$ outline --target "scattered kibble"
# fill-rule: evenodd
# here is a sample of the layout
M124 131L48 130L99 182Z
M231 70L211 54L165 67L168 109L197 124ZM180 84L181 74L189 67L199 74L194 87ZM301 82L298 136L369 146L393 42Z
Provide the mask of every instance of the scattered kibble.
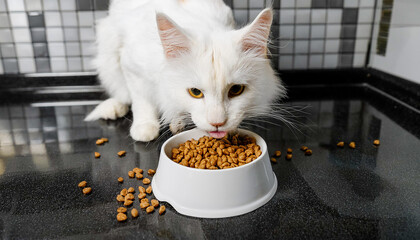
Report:
M143 184L147 185L150 184L151 180L150 182L150 179L146 178L143 179Z
M133 172L138 173L143 173L143 169L142 169L135 167L133 170Z
M292 158L292 154L287 154L286 157L287 160L291 160Z
M151 201L151 205L156 208L159 206L159 201L155 199L152 199Z
M134 195L131 193L130 193L125 196L125 200L133 200L134 199Z
M160 205L159 211L159 215L162 215L166 210L166 208L163 204L161 207Z
M98 158L102 155L98 152L95 152L94 154L95 158Z
M123 207L119 207L117 210L118 213L123 213L127 212L127 208Z
M312 150L311 149L307 149L305 152L305 155L308 156L312 155Z
M128 175L130 178L134 178L135 174L133 171L129 171L128 174Z
M144 209L150 206L151 205L147 202L141 202L140 204L140 208L143 209Z
M153 212L154 211L154 207L152 206L150 206L146 208L146 212L149 213Z
M119 177L118 180L119 183L123 183L124 179L121 177Z
M138 194L138 198L141 199L145 198L146 197L146 193L142 192L143 193Z
M146 191L146 190L143 186L139 186L138 188L140 193L145 193Z
M125 197L126 196L128 192L126 188L125 188L121 190L120 194Z
M374 139L373 144L376 146L380 145L380 141L379 140L375 140Z
M137 209L135 208L134 207L131 211L131 215L134 219L135 218L139 216L139 213Z
M81 181L78 185L78 187L83 188L87 186L87 182L85 181Z
M148 194L151 194L152 192L152 188L150 185L146 190L147 195Z
M288 154L292 153L293 150L290 148L288 148L287 151L287 153L290 153Z
M355 145L356 147L355 142L350 142L349 145L350 148L355 149Z
M130 206L133 202L134 201L130 200L126 199L124 202L124 206Z
M342 142L338 142L337 145L339 147L344 147L344 142L340 141Z
M276 157L280 157L281 155L281 151L277 150L276 152L275 150L275 155Z
M149 200L150 199L144 198L140 200L141 204L143 202L147 202L148 204Z
M152 176L157 172L155 170L151 169L148 170L148 175L151 176Z
M100 139L96 140L96 142L97 145L101 145L105 142L104 141L103 139Z
M108 142L109 141L108 138L102 138L100 139L104 142Z
M85 194L86 195L91 193L92 189L91 187L87 187L83 188L82 192L83 190L83 194Z
M308 151L308 147L306 146L302 146L300 149L305 152L306 152L307 149Z
M117 220L120 222L126 221L127 219L127 215L124 213L118 213L117 216Z
M135 191L136 190L132 187L131 187L127 190L129 194L130 193L134 193Z
M120 195L117 195L117 198L116 198L118 202L124 202L125 200L124 196Z
M122 150L123 151L120 151L116 154L121 157L126 155L126 151Z
M142 174L138 172L136 174L136 178L138 179L142 179L143 178L143 174Z
M277 163L277 162L276 158L270 158L271 162L276 163Z

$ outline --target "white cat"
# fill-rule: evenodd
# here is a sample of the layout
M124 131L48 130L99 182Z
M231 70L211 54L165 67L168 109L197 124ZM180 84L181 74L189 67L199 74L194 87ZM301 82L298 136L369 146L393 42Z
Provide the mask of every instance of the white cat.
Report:
M264 9L251 24L239 30L235 30L231 9L220 0L113 0L109 10L109 16L99 21L97 27L97 40L98 52L95 62L101 82L111 97L100 104L86 117L86 121L101 119L115 119L123 116L128 112L130 104L133 115L133 121L130 132L133 139L139 141L150 141L158 137L160 124L170 123L170 128L173 133L180 131L185 125L186 119L190 119L199 128L209 132L212 137L219 138L224 137L227 132L235 130L245 117L261 114L268 110L271 103L278 97L283 97L285 92L267 57L267 43L273 16L271 8Z

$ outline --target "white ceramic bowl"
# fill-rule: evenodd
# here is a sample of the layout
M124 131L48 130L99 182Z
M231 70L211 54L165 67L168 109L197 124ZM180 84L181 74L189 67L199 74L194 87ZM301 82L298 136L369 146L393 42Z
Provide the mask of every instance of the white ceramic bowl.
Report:
M277 180L275 175L272 170L266 143L260 136L252 132L245 130L239 130L240 134L245 134L255 138L262 151L262 155L250 163L235 168L220 170L215 170L199 169L187 167L174 162L170 158L172 147L177 147L182 143L193 138L197 139L208 134L204 131L193 129L176 135L167 140L163 145L161 150L159 162L156 173L153 178L152 186L155 197L160 201L165 201L169 203L180 213L189 216L207 218L216 218L229 217L244 214L252 211L262 206L270 200L276 192L277 186Z

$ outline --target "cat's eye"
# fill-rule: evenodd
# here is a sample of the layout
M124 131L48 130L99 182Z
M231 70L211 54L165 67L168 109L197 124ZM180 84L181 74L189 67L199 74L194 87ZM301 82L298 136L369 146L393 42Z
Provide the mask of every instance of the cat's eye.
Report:
M228 93L229 98L230 97L234 97L239 95L242 94L245 88L245 86L243 85L235 84L237 85L233 85L230 89Z
M202 98L203 96L203 95L202 91L196 88L192 88L188 89L189 94L193 97L196 98Z

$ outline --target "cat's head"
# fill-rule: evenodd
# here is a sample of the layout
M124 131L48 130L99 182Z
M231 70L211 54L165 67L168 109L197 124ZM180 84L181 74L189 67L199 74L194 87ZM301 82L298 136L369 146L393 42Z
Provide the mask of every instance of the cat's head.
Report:
M264 114L269 108L270 104L278 97L283 97L285 92L267 57L267 43L273 16L271 9L264 9L251 24L239 30L225 29L205 34L195 34L182 29L165 15L157 14L157 24L166 60L163 70L164 82L161 94L162 95L163 117L167 122L173 121L179 114L190 117L194 124L199 128L209 132L211 136L219 138L224 136L228 132L236 130L241 122L247 117Z

